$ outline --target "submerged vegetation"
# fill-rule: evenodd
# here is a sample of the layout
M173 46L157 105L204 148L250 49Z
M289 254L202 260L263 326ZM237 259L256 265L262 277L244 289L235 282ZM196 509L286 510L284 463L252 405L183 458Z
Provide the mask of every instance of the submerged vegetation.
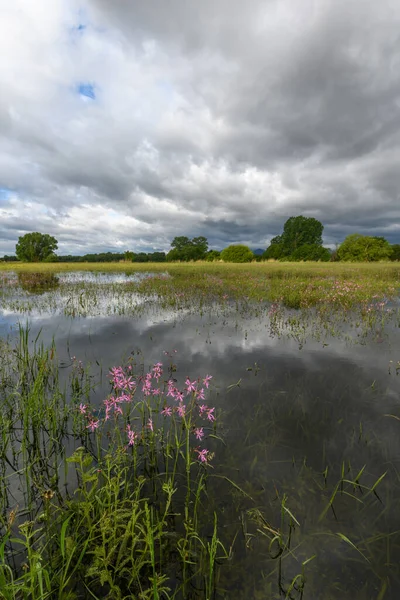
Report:
M37 328L20 326L18 332L0 339L0 597L6 600L79 599L226 599L271 598L340 600L350 593L356 600L397 598L400 590L400 480L398 476L398 397L386 391L387 370L368 379L349 361L334 362L335 354L315 353L309 373L293 352L286 360L262 346L256 363L249 353L234 352L223 360L224 350L211 352L211 343L235 331L244 347L252 332L264 331L267 340L288 336L302 347L310 339L323 341L323 349L335 338L380 344L399 323L400 266L392 264L225 264L204 262L184 264L156 264L70 265L66 264L2 265L0 273L1 308L21 321L33 314L38 321ZM138 323L159 313L161 322L170 318L170 335L178 322L177 340L187 335L192 345L203 319L213 370L201 367L198 349L185 362L185 354L156 345L159 360L148 364L139 349L120 354L118 363L88 362L77 355L61 360L57 343L42 344L39 314L68 320L106 315ZM394 386L400 369L399 357L387 364Z
M251 317L258 318L264 327L268 325L274 335L311 336L321 339L326 335L338 335L353 328L353 338L358 340L377 328L381 329L388 322L398 320L398 306L396 302L400 287L400 266L389 263L355 265L334 263L322 264L275 263L225 264L200 262L185 264L142 264L94 265L54 264L3 266L0 272L0 291L2 306L17 313L62 313L69 316L124 315L138 316L144 312L160 306L175 311L180 319L186 314L213 312L224 315L236 313L242 322ZM113 281L101 274L113 273ZM42 294L48 288L56 293Z

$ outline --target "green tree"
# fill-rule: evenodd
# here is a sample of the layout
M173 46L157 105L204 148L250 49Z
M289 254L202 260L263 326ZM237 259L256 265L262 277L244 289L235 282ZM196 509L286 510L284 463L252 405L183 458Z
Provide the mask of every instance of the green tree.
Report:
M247 246L238 244L239 245L231 245L226 248L222 251L220 256L223 261L228 262L241 263L250 262L253 260L254 256L253 252Z
M26 262L40 262L50 258L58 247L58 243L56 239L48 234L42 234L38 232L33 232L20 237L16 246L16 254L19 260Z
M166 261L169 262L177 261L182 260L182 255L180 251L175 248L173 248L167 253L166 257Z
M390 257L390 260L395 261L400 261L400 244L394 244L390 247L392 248L392 253Z
M318 245L314 244L304 244L298 247L288 258L288 260L295 261L321 261L326 262L330 261L331 257L331 253L328 249Z
M307 246L308 248L307 254L311 252L309 246L318 247L322 247L322 238L323 226L321 222L314 218L310 217L305 217L300 215L291 217L285 222L282 234L273 238L270 243L270 245L266 250L262 256L263 259L282 259L291 257L300 247ZM315 251L317 255L319 251Z
M221 252L217 250L209 250L206 255L205 258L206 261L211 262L218 260L219 260Z
M136 254L132 260L132 262L139 262L137 263L149 262L149 257L147 253L141 252Z
M124 256L124 260L128 262L132 262L134 258L135 255L134 252L130 251L125 251Z
M171 247L179 252L181 252L185 250L191 244L191 240L188 237L184 236L177 236L179 237L175 237L171 243Z
M201 236L190 239L185 236L179 236L174 238L170 245L172 249L167 256L167 260L172 261L179 260L183 261L200 260L205 258L208 248L208 242L205 237Z
M292 254L301 246L306 245L304 244L311 245L322 246L322 238L323 226L321 222L314 218L310 217L299 216L291 217L285 222L283 232L281 236L279 236L279 243L283 245L284 255L288 256Z
M347 236L343 242L339 247L337 252L339 260L343 261L364 262L370 262L389 259L392 253L392 249L388 241L381 237L365 236L356 233Z
M156 251L157 252L150 253L148 254L149 260L149 261L154 262L165 262L166 258L166 256L164 252Z
M284 257L284 249L282 244L280 243L272 243L272 239L270 245L265 251L262 256L263 261L264 260L273 259L277 260Z

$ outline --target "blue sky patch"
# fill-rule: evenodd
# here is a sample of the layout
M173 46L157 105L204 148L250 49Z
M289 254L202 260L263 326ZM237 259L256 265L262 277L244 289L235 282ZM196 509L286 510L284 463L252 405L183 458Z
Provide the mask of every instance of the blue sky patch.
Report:
M94 85L89 83L81 83L79 84L78 85L78 91L79 95L86 97L90 99L95 100L96 96L95 92Z
M5 201L9 199L12 193L12 190L9 189L4 187L0 187L0 201Z

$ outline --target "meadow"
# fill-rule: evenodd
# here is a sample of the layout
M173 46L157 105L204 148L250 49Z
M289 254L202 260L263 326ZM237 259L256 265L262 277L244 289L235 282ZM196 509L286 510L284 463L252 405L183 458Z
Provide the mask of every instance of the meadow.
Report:
M397 263L356 264L324 263L272 263L230 264L201 262L185 264L0 264L0 598L8 599L199 599L248 598L395 599L400 594L400 446L399 442L400 344L398 339L400 267Z

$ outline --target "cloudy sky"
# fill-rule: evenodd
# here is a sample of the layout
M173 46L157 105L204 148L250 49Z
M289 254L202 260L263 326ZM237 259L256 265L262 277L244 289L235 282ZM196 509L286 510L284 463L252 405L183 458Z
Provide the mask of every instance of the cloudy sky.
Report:
M205 235L214 249L238 242L264 249L291 215L313 216L324 223L324 242L332 247L352 232L386 236L393 244L400 242L400 1L392 0L164 0L15 0L1 3L0 28L0 255L14 253L18 237L34 230L56 236L61 254L109 251L168 249L175 235Z

